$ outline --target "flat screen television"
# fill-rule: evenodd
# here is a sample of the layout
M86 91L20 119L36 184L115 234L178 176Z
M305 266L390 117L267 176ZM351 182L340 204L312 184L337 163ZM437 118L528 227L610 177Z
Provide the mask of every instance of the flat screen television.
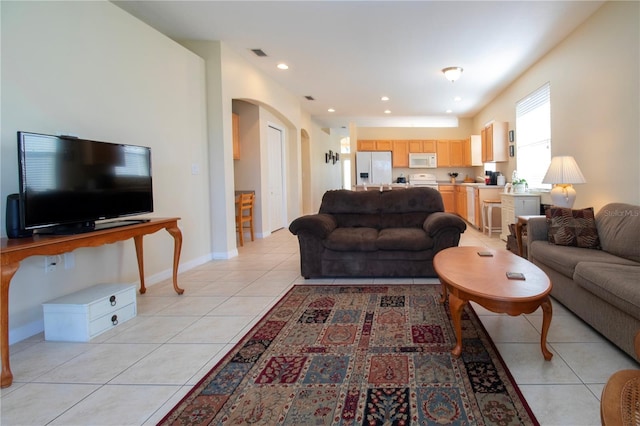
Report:
M49 135L18 131L19 192L20 225L22 229L43 233L79 233L112 226L125 225L133 221L114 221L95 225L97 221L153 212L151 152L149 147L102 142L73 137Z

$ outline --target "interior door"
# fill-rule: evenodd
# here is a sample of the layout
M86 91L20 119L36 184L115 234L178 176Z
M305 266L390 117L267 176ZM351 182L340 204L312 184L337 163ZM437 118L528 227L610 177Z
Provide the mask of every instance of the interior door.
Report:
M270 125L268 127L267 141L269 166L268 169L269 209L269 230L273 232L286 226L284 216L285 209L283 205L284 200L283 196L284 192L283 157L283 131Z

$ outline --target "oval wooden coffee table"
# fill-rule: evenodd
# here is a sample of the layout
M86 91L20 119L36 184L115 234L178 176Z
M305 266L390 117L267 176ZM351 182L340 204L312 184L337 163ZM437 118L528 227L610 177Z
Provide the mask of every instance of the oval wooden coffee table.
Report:
M541 338L541 348L545 360L550 360L553 355L546 347L546 339L552 316L552 307L549 296L552 286L549 277L539 268L530 262L506 250L495 250L471 246L449 248L438 252L434 258L433 265L442 283L442 293L441 304L446 301L448 292L450 309L457 340L456 346L451 350L454 356L459 357L462 352L461 314L464 306L469 301L474 301L490 311L509 314L513 316L535 312L541 305L543 312L543 318ZM524 274L525 280L507 279L506 272L519 272ZM479 256L479 252L489 253L493 256Z

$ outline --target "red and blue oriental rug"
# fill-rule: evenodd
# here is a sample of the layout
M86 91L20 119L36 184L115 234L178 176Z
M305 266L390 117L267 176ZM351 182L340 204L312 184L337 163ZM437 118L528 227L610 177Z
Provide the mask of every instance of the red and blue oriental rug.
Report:
M472 307L466 306L463 315L463 355L457 359L450 354L455 338L448 307L439 302L441 287L437 285L304 285L293 287L277 304L192 390L160 423L170 425L425 425L445 424L466 425L505 425L538 424Z

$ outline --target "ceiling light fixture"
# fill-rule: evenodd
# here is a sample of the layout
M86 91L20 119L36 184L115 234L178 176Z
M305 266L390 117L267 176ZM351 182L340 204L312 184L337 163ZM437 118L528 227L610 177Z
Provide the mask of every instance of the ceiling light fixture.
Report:
M283 70L287 70L289 68L287 64L283 63L279 63L277 66L277 68Z
M389 101L390 98L386 96L382 96L381 99L381 101Z
M449 67L442 69L442 71L446 78L452 82L455 82L461 75L463 71L464 70L460 67Z
M390 114L391 112L391 110L388 110L388 109L383 112L386 114Z
M457 95L454 99L455 102L458 102L462 100L462 97L458 96Z
M328 112L335 112L335 109L334 108L330 108L329 107Z

